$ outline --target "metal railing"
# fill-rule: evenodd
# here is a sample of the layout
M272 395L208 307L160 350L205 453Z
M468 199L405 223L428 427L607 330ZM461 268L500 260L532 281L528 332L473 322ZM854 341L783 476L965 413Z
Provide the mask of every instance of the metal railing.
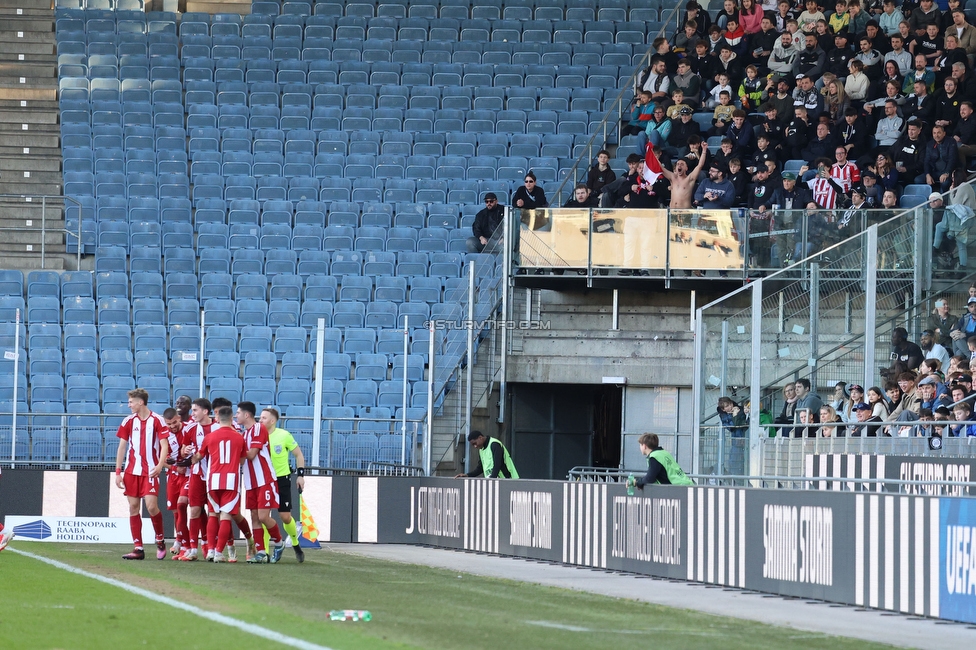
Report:
M839 236L810 236L810 224L815 220L831 227L834 234L845 212L815 209L766 211L744 210L594 209L550 208L521 211L517 266L525 273L557 275L585 275L589 284L596 275L621 275L670 282L695 276L740 280L771 274L779 281L796 280L807 282L818 269L826 281L840 280L837 288L848 290L863 266L863 253L854 245L838 242ZM894 223L890 218L883 226L877 263L883 282L894 287L903 286L915 279L915 223L907 218ZM888 210L867 210L858 212L847 227L851 231L863 233L867 227L895 214ZM793 310L791 302L809 295L804 287L799 287L779 309ZM804 251L814 255L798 264L790 264L793 255ZM770 225L783 219L790 223L777 224L770 235ZM781 269L780 260L790 265ZM924 207L913 212L928 212Z
M734 486L752 488L804 490L824 490L880 493L913 494L925 493L942 494L949 492L961 496L976 493L976 481L932 480L877 478L832 477L828 476L802 477L770 474L750 475L746 474L717 476L709 474L687 474L697 485L703 487ZM575 467L568 472L567 481L610 483L624 483L630 475L639 476L643 474L643 470L628 470L585 467Z
M786 379L809 378L815 391L826 379L874 385L880 358L888 358L885 346L894 327L906 324L916 335L929 307L927 290L931 287L932 211L927 203L870 226L853 237L830 246L700 308L696 314L696 326L694 382L698 439L719 422L715 409L718 397L738 395L737 401L749 401L775 412L775 393ZM758 430L748 436L745 465L754 474L758 468L749 452L757 451ZM696 451L695 470L711 466L700 449Z
M482 252L490 262L480 268L474 260L465 269L468 282L444 298L449 310L441 320L430 322L432 342L446 329L442 352L432 374L432 389L430 393L428 418L431 434L431 454L425 466L431 474L439 464L461 447L471 426L472 411L492 389L495 380L502 369L503 343L501 334L509 328L502 309L508 282L504 260L509 253L505 243L509 239L514 211L506 208L504 219Z
M119 425L128 413L123 404L110 406L116 413L95 414L78 412L50 413L21 412L14 431L11 412L0 412L0 458L17 466L114 466L119 440L115 435ZM421 456L420 450L425 438L424 421L408 419L404 438L402 420L396 419L362 417L358 418L321 418L320 423L321 466L346 470L358 469L365 470L372 465L416 466ZM313 461L314 418L285 416L280 421L281 427L291 432L311 467L320 464Z
M81 203L75 198L57 195L22 195L0 194L0 210L5 212L9 209L13 209L27 205L40 208L40 224L35 224L33 219L24 219L24 225L9 227L0 227L0 237L16 233L39 233L37 244L40 250L35 251L32 243L25 243L25 252L39 252L42 269L47 268L48 247L47 238L48 233L62 234L65 238L64 246L67 251L67 240L75 239L78 244L76 254L76 269L80 267L84 238L82 220L83 211ZM77 230L70 230L65 227L50 227L48 221L64 221L73 211L78 217Z

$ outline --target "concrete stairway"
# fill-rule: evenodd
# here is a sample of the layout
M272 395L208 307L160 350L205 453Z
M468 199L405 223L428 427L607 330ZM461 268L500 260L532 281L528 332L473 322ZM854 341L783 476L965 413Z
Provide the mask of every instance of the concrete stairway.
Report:
M42 268L41 252L41 231L42 211L46 228L44 269L63 269L66 260L63 212L60 201L46 200L47 206L42 210L40 195L59 196L62 192L62 182L54 12L51 0L0 0L0 230L0 254L3 268L30 269Z

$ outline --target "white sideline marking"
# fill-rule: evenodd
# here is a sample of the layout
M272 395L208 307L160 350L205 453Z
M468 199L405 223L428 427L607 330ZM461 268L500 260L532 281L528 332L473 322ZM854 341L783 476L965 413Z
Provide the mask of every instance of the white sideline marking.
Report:
M199 609L186 603L133 586L118 580L86 571L62 562L8 546L8 551L34 559L58 568L120 588L158 603L162 603L221 624L235 628L241 631L285 645L304 650L332 650L331 648L284 635L278 632L217 613Z

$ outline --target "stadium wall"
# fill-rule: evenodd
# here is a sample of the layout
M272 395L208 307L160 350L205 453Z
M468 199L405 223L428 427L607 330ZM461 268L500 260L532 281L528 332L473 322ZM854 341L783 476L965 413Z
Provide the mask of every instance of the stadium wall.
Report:
M630 497L620 484L465 479L358 477L308 477L304 497L318 525L321 541L418 544L511 556L726 586L976 624L976 500L964 497L712 487L652 486ZM58 517L121 516L110 472L5 471L0 484L0 515L49 515Z
M123 531L128 529L128 503L121 490L116 488L114 472L18 469L4 471L0 480L0 521L13 515L21 525L24 517L43 517L51 534L44 533L44 527L38 526L35 538L41 541L57 541L56 524L61 523L63 528L84 529L86 522L99 522L103 524L119 520ZM352 533L355 479L351 477L329 477L307 476L302 497L313 517L319 532L319 541L350 541ZM173 513L166 509L166 483L162 480L159 501L164 517L164 527L168 539L173 537ZM299 518L299 495L293 482L292 508L293 516ZM148 523L148 514L143 508L143 517Z

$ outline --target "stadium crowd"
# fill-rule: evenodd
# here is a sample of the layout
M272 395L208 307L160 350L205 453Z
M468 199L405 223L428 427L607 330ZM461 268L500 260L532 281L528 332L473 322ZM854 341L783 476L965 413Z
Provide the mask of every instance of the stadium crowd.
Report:
M806 377L782 386L782 398L777 400L777 415L760 408L759 420L769 436L816 437L873 436L908 437L917 436L976 437L976 392L972 373L976 368L976 281L970 286L965 315L951 315L946 299L938 299L917 344L910 341L906 330L898 326L891 334L891 365L880 370L881 385L865 388L859 384L840 381L834 384L829 399L822 399ZM723 396L718 400L718 413L723 427L734 437L746 437L751 415L750 403L739 406L731 397Z
M749 234L769 233L769 240L750 241L759 266L777 266L857 233L866 226L890 218L898 207L911 207L928 201L937 210L936 225L949 215L935 239L942 267L966 268L969 220L976 214L976 195L966 183L968 172L976 171L976 71L976 28L968 22L961 0L950 0L942 9L930 0L837 0L724 1L721 10L710 12L691 0L676 33L653 41L651 63L637 74L633 103L622 124L620 154L626 153L627 170L613 171L608 151L600 151L584 182L578 183L564 207L592 207L749 209ZM522 209L549 207L546 195L530 171L511 202ZM776 247L774 233L796 227L802 224L804 240ZM488 238L477 222L468 250L479 251ZM643 167L660 163L660 175L649 183ZM934 195L952 190L948 205L936 204ZM691 192L679 181L690 178ZM491 223L486 211L482 225Z

